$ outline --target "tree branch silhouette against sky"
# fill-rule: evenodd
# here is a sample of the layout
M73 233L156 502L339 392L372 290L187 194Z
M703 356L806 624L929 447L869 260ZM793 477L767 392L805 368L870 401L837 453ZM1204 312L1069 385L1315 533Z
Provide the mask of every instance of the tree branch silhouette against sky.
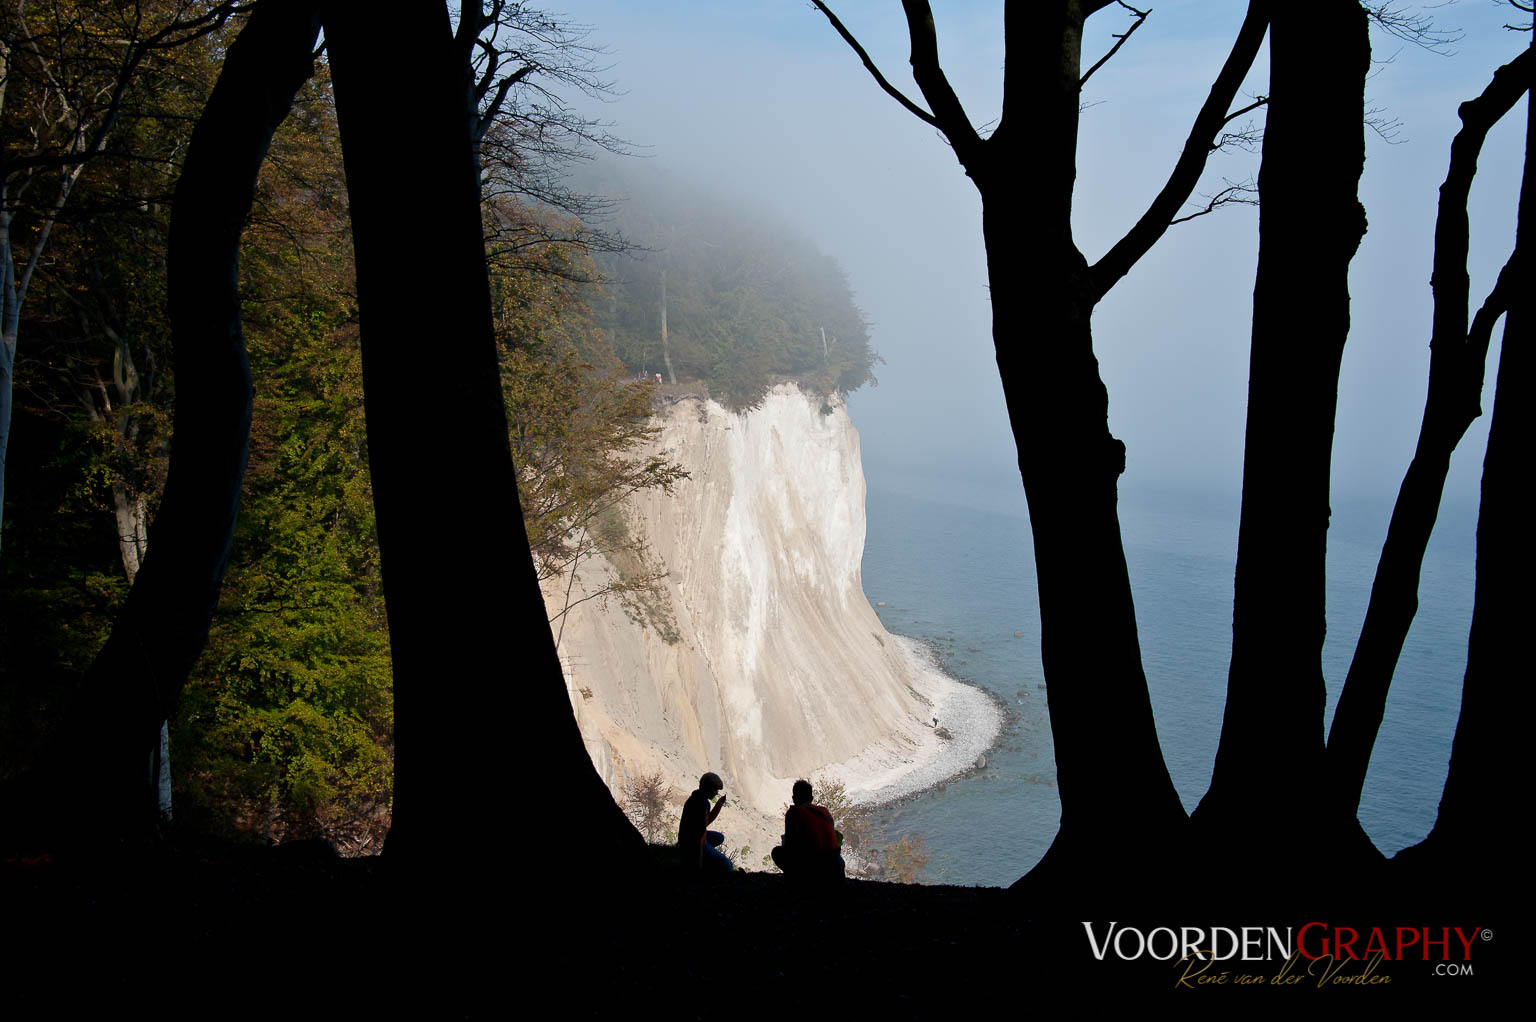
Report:
M996 504L986 480L1014 460L991 350L979 201L941 139L879 89L854 53L810 4L763 2L720 7L687 1L640 13L619 2L596 2L581 12L608 53L619 97L598 110L654 164L744 195L779 212L845 265L885 362L878 387L852 399L872 485L910 486L913 475L940 480L933 485ZM1432 12L1443 29L1460 28L1463 38L1435 53L1377 31L1366 105L1400 122L1393 144L1371 132L1361 195L1371 221L1352 276L1355 322L1343 369L1334 468L1339 498L1390 498L1413 451L1428 367L1430 254L1435 208L1461 101L1479 94L1493 70L1519 53L1527 37L1502 28L1516 12L1506 6L1471 1ZM1177 484L1235 498L1240 472L1243 402L1256 240L1254 209L1230 208L1172 230L1099 307L1094 334L1110 396L1110 430L1129 444L1124 492ZM1243 16L1241 4L1163 3L1085 86L1074 228L1091 263L1102 256L1162 188ZM954 89L982 135L999 117L1004 43L1000 3L936 3L940 57ZM1490 136L1472 199L1472 291L1486 295L1511 246L1520 161L1520 118L1511 114ZM909 71L906 23L895 0L852 0L832 7L896 88L920 100ZM1258 172L1258 153L1214 155L1193 196L1201 202ZM1085 68L1105 54L1136 17L1108 8L1090 19L1083 46ZM1470 456L1453 465L1447 503L1475 506L1480 463ZM1250 102L1268 87L1267 53L1262 53L1239 94ZM1486 420L1465 439L1465 450L1481 450ZM933 413L921 419L906 413L916 401Z

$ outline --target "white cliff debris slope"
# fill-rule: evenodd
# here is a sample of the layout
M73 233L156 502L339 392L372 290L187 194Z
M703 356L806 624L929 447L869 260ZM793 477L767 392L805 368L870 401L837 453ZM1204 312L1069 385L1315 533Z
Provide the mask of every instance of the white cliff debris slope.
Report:
M839 779L856 801L885 800L934 783L967 767L996 738L1001 716L984 694L940 675L912 642L888 635L863 593L860 570L865 534L865 489L857 434L843 404L784 384L772 389L758 408L739 415L698 397L678 400L657 412L658 447L692 474L669 494L641 493L630 506L630 529L643 533L655 564L667 572L664 595L627 608L615 597L571 606L561 630L560 652L576 717L596 767L622 804L627 781L660 770L671 789L671 827L702 771L720 773L732 802L712 826L725 832L738 864L755 869L777 839L795 778ZM572 602L614 578L616 567L601 560L579 566ZM566 604L565 579L545 587L552 616ZM940 738L930 721L937 716L954 738Z

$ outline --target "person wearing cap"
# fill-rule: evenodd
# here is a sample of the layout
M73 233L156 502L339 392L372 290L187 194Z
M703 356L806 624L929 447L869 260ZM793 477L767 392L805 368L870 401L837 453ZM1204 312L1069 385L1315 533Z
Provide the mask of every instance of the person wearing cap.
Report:
M701 775L699 786L685 802L678 832L678 847L684 858L684 862L704 871L733 872L735 867L731 859L718 849L724 841L723 833L707 829L728 801L722 795L711 808L710 803L723 789L722 779L712 771Z

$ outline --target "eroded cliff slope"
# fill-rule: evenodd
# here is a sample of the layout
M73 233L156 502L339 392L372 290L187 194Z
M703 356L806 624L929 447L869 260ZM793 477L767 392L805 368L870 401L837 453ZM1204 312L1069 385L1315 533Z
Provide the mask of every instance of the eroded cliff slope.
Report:
M716 821L736 849L751 844L747 865L755 867L776 839L792 782L800 776L843 780L854 796L872 797L939 750L930 720L949 683L924 667L884 629L862 591L860 569L865 533L865 490L858 436L843 405L783 384L774 388L756 410L737 414L699 397L676 400L657 412L658 446L691 474L672 494L644 493L631 503L630 528L641 531L666 575L665 594L640 614L613 599L574 605L565 619L560 646L575 714L599 771L621 800L627 780L661 769L677 809L705 769L721 774L734 804ZM618 569L603 561L580 569L572 600L601 586ZM567 600L563 585L547 593L553 614Z

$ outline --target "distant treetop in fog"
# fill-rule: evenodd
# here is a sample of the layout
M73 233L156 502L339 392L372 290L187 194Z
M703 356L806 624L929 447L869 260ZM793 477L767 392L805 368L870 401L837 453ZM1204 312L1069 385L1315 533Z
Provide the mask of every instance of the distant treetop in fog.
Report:
M846 394L870 381L878 357L870 346L865 316L853 303L846 276L835 261L782 223L723 198L641 169L616 178L611 163L595 189L620 197L609 227L636 246L629 254L601 254L596 261L606 281L592 301L597 325L606 332L618 357L632 371L707 382L712 395L734 410L754 406L776 379L793 378L817 392Z

